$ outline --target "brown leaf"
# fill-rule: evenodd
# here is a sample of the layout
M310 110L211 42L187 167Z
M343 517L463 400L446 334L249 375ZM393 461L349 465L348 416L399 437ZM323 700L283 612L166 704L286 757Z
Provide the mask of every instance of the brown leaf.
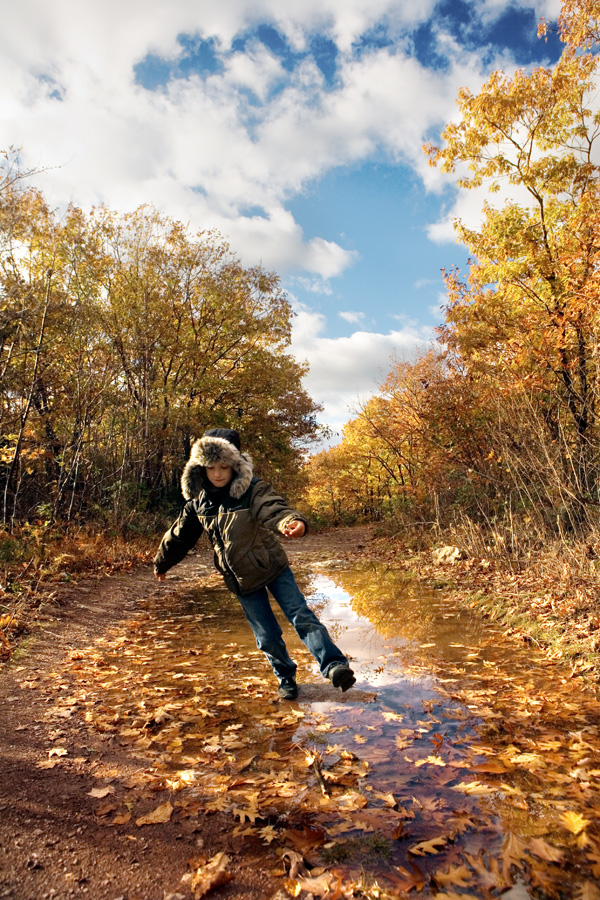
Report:
M95 797L93 798L101 799L105 797L110 794L114 793L114 788L111 786L107 786L102 788L93 788L89 793L88 791L88 796Z
M594 882L586 881L575 891L574 897L578 900L600 900L600 889Z
M550 845L541 838L535 838L530 841L529 848L531 852L539 858L547 861L556 862L560 862L563 857L562 851Z
M525 842L512 833L508 833L503 843L503 859L502 868L503 874L506 880L511 883L510 871L513 864L519 868L523 869L523 863L526 858L526 852L527 846Z
M161 824L169 821L173 812L173 807L169 801L166 801L150 813L137 819L136 823L137 827L150 824Z
M219 852L208 861L205 865L201 865L193 874L190 883L190 887L196 900L198 900L211 890L227 883L232 880L234 876L225 868L231 859L223 852Z
M427 841L423 841L408 848L409 853L422 856L429 854L438 854L447 841L446 837L438 836Z
M121 814L117 815L113 818L112 823L114 825L118 825L127 824L131 819L131 812Z
M394 869L387 876L395 885L399 891L407 893L414 889L421 891L425 885L426 881L425 877L415 863L410 862L411 871L401 866L391 868Z
M304 853L323 844L327 838L327 834L323 828L305 825L302 829L287 829L284 833L285 837L289 839L296 849L302 853Z
M436 871L434 877L436 882L442 887L449 885L453 885L461 887L469 886L472 882L472 872L464 865L449 867L447 871Z

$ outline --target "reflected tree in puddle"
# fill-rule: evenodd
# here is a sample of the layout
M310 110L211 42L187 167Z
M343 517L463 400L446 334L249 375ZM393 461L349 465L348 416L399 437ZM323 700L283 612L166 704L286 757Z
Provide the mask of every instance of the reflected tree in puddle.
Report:
M442 595L398 579L390 571L369 569L307 574L306 589L331 631L336 628L361 680L344 696L322 681L311 657L284 622L291 653L300 659L298 703L279 702L272 677L233 596L221 590L188 591L176 596L156 590L143 616L72 662L81 680L91 726L127 744L143 763L101 807L108 821L134 824L156 809L192 822L221 810L236 819L231 840L263 845L265 865L284 876L293 896L304 890L316 896L399 896L414 889L426 896L594 897L600 870L598 703L535 654L508 644L488 626L448 607Z

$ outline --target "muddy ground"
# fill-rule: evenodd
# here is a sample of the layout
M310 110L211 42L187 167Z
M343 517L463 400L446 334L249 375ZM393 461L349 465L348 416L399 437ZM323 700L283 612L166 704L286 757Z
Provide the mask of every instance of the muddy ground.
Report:
M196 821L170 821L158 827L137 828L135 824L109 825L97 815L91 792L110 779L111 773L127 773L145 765L120 746L114 736L100 734L86 725L81 709L64 702L78 687L70 662L115 623L134 616L156 584L149 567L131 573L65 586L47 608L11 663L0 669L0 897L15 900L39 900L78 897L96 900L187 900L192 896L182 877L197 859L212 857L221 850L233 854L229 870L235 876L229 883L216 889L210 896L254 900L273 897L281 890L281 880L272 877L262 858L260 845L230 843L234 821L219 812ZM368 529L355 528L314 535L286 545L293 565L295 557L347 560L359 555L371 536ZM197 572L199 579L213 577L209 551L205 547L177 567L182 576Z

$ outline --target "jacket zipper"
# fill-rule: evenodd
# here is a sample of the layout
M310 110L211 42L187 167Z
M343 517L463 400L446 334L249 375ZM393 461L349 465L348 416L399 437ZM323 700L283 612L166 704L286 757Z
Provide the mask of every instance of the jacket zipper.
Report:
M215 533L222 555L223 565L229 575L233 580L237 588L236 593L240 593L240 586L239 582L230 566L228 564L226 558L224 543L219 524L218 513L215 517Z

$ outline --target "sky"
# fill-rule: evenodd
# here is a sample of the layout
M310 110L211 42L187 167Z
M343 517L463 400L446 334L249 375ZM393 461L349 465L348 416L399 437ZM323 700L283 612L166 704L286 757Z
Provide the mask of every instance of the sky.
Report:
M87 210L100 203L123 213L148 203L194 230L218 229L245 266L261 265L278 274L294 310L292 352L311 366L303 385L324 410L318 417L338 441L343 425L380 385L396 359L412 359L435 338L435 327L443 321L444 287L441 270L466 265L466 250L455 242L452 220L477 221L483 197L457 190L454 179L429 166L422 145L439 142L443 127L457 116L456 97L461 86L477 93L491 72L553 64L563 48L554 33L545 42L536 38L539 18L556 21L561 0L233 0L103 0L102 4L73 0L21 0L4 11L0 33L0 150L19 147L22 165L40 170L34 180L58 211L71 202Z

